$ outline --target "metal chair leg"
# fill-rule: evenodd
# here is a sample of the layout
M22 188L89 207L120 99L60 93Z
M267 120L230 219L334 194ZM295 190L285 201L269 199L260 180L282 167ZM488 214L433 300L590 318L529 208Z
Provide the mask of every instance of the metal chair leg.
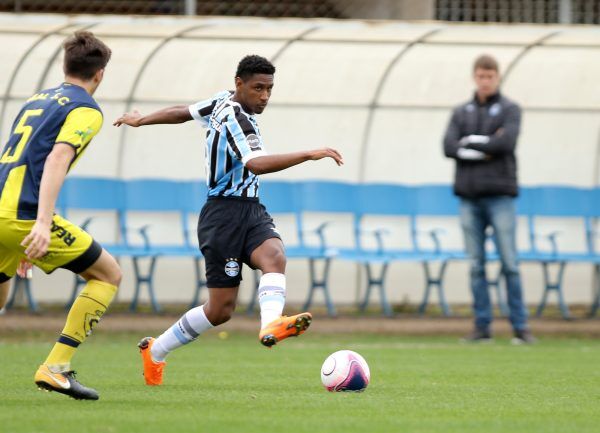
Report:
M135 276L135 289L133 298L130 307L130 311L136 311L138 305L141 286L144 282L147 286L151 305L154 312L161 312L162 310L156 299L154 289L153 283L155 267L157 256L149 256L150 262L147 274L143 274L140 268L139 261L142 257L132 257Z
M29 307L29 310L33 312L39 312L38 306L33 296L31 286L31 282L29 279L18 277L20 276L16 275L14 280L12 293L5 307L7 311L12 308L16 299L17 294L19 290L23 290L25 296Z
M331 259L329 256L324 258L309 258L309 262L310 286L308 295L303 307L305 311L309 309L312 302L313 296L316 289L322 289L324 296L329 317L330 316L336 316L336 311L330 295L328 286L330 269ZM321 277L318 276L317 271L317 264L319 260L323 260L323 271Z
M446 300L444 290L444 280L446 268L447 268L448 260L443 260L440 265L439 271L436 277L434 276L430 267L430 261L422 261L425 278L425 287L423 299L418 310L419 314L424 314L426 310L431 292L431 289L435 287L438 292L440 307L445 316L451 316L452 314L450 307Z
M440 306L444 315L447 316L451 316L452 314L449 305L446 300L443 283L444 279L445 272L447 265L448 261L443 261L440 266L440 269L436 284L438 289L438 294Z
M387 272L389 266L389 262L384 262L378 276L374 276L374 271L372 267L372 263L364 262L367 279L367 286L364 299L360 306L360 311L364 311L368 304L372 288L377 287L379 288L381 308L384 314L389 317L393 315L392 309L387 299L385 287L385 280Z
M547 299L549 292L553 291L557 292L559 307L562 317L567 320L572 318L571 317L568 306L565 301L562 288L563 282L564 272L566 265L566 261L562 261L558 262L542 262L544 281L544 292L540 303L536 311L536 316L540 317L546 307ZM552 263L558 263L558 268L556 280L552 281L549 268Z

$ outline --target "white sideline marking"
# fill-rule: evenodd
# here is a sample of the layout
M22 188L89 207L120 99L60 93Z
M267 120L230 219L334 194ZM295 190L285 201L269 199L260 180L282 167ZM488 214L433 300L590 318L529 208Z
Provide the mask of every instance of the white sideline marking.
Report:
M341 346L348 346L348 349L454 349L458 347L481 347L481 345L473 344L463 345L457 340L456 344L442 343L437 344L433 343L366 343L338 342L322 344L324 343L294 343L288 347L296 349L319 348L327 347L330 348L338 348ZM493 345L488 345L488 347L493 347Z

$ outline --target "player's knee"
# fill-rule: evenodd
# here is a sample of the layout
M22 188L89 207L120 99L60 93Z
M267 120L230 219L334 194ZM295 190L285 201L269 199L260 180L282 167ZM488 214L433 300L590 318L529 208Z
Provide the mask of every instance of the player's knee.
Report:
M224 304L221 310L221 316L222 322L220 323L224 323L230 320L235 310L236 304L236 303L235 299L230 300Z
M213 297L209 298L209 301L204 306L204 313L209 321L213 326L217 326L230 320L235 310L236 304L236 296L228 296Z
M103 266L99 267L94 266L88 269L80 274L85 280L98 280L118 287L120 285L122 278L122 272L120 267L114 259Z
M273 272L280 273L285 273L287 261L283 248L273 248L265 259L261 270L265 273Z
M108 282L113 285L118 287L121 283L122 279L122 272L120 266L117 265L111 272L108 278L109 280Z
M107 282L113 285L118 287L121 283L122 279L122 271L120 266L114 257L109 256L108 265L106 270L106 274Z
M287 264L287 259L283 250L284 249L278 249L274 256L274 265L282 270L282 272L286 270L285 269Z
M232 316L235 309L235 303L228 303L221 305L214 309L205 313L207 317L213 326L217 326L222 324L230 320Z
M233 311L232 310L228 311L225 310L221 312L216 321L218 322L214 325L216 326L225 323L231 319Z

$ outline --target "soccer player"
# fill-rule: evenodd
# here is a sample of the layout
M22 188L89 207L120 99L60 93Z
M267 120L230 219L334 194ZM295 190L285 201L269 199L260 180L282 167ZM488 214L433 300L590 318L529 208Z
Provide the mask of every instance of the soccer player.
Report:
M111 303L121 279L119 264L88 233L55 213L55 203L67 172L78 160L102 126L103 118L99 106L92 97L103 78L105 68L111 56L111 50L90 32L77 31L63 43L65 82L56 87L41 91L28 99L16 117L8 142L0 154L0 302L4 303L10 280L18 270L21 276L33 264L48 274L58 268L68 269L84 278L88 282L71 307L63 330L47 358L35 373L34 380L40 389L62 393L77 399L97 400L99 396L96 391L79 383L70 367L70 362L78 346L85 340Z
M253 55L243 58L239 63L235 78L235 91L222 91L211 98L189 106L174 106L143 116L138 112L126 113L114 122L117 127L124 124L136 127L145 125L182 123L195 119L208 129L206 151L208 199L200 214L198 226L199 245L206 261L206 275L209 297L204 305L189 310L176 323L157 338L145 337L139 344L143 361L145 382L149 385L162 384L166 356L175 349L191 342L204 332L229 320L235 308L243 263L262 271L258 292L261 315L260 342L269 348L287 337L301 335L310 325L313 316L307 312L290 317L282 316L286 290L285 266L286 258L283 244L271 217L258 199L259 175L283 170L310 160L331 158L339 165L343 164L342 156L334 149L327 148L284 154L267 155L255 117L264 111L270 98L274 82L275 67L265 58Z

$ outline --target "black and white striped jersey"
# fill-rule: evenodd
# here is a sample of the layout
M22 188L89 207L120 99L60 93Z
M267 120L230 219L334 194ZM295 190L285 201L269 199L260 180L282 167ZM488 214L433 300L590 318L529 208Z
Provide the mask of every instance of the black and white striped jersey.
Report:
M258 197L259 178L244 166L249 160L266 154L257 123L253 115L246 113L240 104L232 100L233 92L229 91L223 91L218 93L211 98L189 106L189 110L193 118L199 121L204 127L208 128L205 154L208 191L208 196L223 196Z

